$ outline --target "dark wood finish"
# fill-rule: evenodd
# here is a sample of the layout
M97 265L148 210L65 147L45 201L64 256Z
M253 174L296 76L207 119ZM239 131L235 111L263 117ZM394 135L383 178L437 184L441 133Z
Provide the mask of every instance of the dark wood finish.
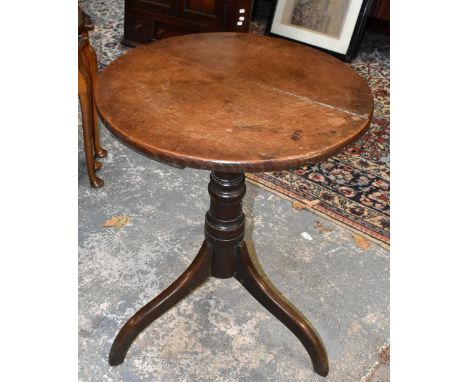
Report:
M245 217L242 211L242 200L246 192L245 181L245 176L241 173L216 173L212 172L209 181L208 190L210 197L210 207L205 217L205 237L212 251L212 276L219 278L229 278L234 276L235 272L235 262L237 246L242 243L245 231Z
M135 47L140 43L145 43L155 40L159 40L180 35L201 32L213 32L222 31L245 32L249 31L252 8L252 0L125 0L124 38L121 43ZM239 17L243 17L242 24L238 26ZM239 13L240 9L244 9L245 13Z
M132 342L144 328L211 276L219 278L235 277L259 302L296 335L308 352L316 372L325 377L329 368L326 350L317 332L295 308L277 292L255 264L244 243L245 223L242 201L246 190L244 172L277 169L322 160L336 153L359 137L369 126L373 108L372 94L366 83L351 69L333 57L305 46L269 37L231 33L215 33L184 36L140 47L122 56L105 69L97 85L95 97L100 115L110 131L131 148L170 165L194 167L213 170L209 183L210 207L205 217L205 240L194 262L172 285L134 315L124 326L116 337L109 356L111 366L122 363Z
M119 332L114 341L109 356L109 364L113 366L118 365L122 363L134 339L152 322L175 305L192 291L202 284L210 276L211 254L206 244L204 243L195 259L183 274L166 289L131 317Z
M329 371L329 366L327 353L321 338L315 329L291 303L281 296L265 277L261 274L253 262L245 244L246 243L242 243L238 250L238 255L236 263L236 272L235 277L255 298L259 302L290 330L301 342L306 349L312 362L315 372L322 376L326 376Z
M88 14L86 14L82 8L78 6L78 35L81 35L90 31L94 29L94 26L90 17Z
M329 369L327 353L320 337L316 331L288 301L277 292L261 274L253 262L244 241L245 225L245 217L242 211L242 199L245 194L245 177L243 173L228 173L212 172L208 189L211 201L205 220L205 240L197 256L187 270L170 286L141 309L127 322L119 332L112 346L109 357L109 365L117 365L122 363L134 339L151 323L205 281L211 276L224 279L234 277L268 310L296 335L308 352L315 371L322 376L327 376Z
M91 186L98 188L103 186L103 180L96 176L95 171L100 169L103 165L99 162L94 160L94 157L104 158L108 152L100 146L99 125L98 117L94 101L95 84L97 80L97 61L95 52L89 41L88 31L94 29L89 16L80 8L78 8L78 90L82 116L83 139L85 152L86 164L89 178Z
M374 17L378 19L384 20L389 22L390 20L390 0L375 0L375 4L374 9L372 13L372 17Z
M373 108L373 98L366 82L352 69L333 57L309 47L279 39L251 34L231 33L208 33L182 36L137 48L110 64L102 74L96 93L96 99L101 118L114 135L134 149L155 159L181 166L233 172L278 170L322 160L338 152L358 138L368 128Z
M389 34L390 32L390 0L375 0L375 5L373 11L369 20L368 25L369 29L373 30L377 32Z

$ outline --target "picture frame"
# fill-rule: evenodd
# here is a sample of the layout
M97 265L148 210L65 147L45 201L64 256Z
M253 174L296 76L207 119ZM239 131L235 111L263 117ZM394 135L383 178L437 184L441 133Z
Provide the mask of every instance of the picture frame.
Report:
M364 34L366 24L374 4L374 0L277 0L272 10L266 29L266 34L306 44L327 52L347 62L351 61L356 56Z

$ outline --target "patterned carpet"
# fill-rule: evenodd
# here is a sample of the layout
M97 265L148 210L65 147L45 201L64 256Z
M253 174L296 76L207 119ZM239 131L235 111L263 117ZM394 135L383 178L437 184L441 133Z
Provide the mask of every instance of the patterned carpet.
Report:
M247 178L252 182L275 192L284 197L302 202L309 209L357 232L384 246L388 246L390 239L390 171L389 167L390 153L389 143L390 101L389 97L390 85L390 49L389 36L367 32L358 55L351 65L359 74L367 80L374 96L375 106L373 120L369 131L355 144L342 153L322 163L283 171L252 174L247 174ZM91 34L91 41L97 52L100 70L130 48L125 47L120 44L123 33L123 0L79 0L79 4L90 14L95 25L95 30ZM264 33L265 20L261 19L252 23L251 28L252 33ZM263 18L259 11L256 17Z
M375 106L372 124L368 132L356 143L342 153L319 164L277 172L247 174L248 178L255 183L268 188L286 197L304 203L308 209L347 227L387 247L390 241L390 146L390 55L389 36L368 32L365 36L358 57L350 64L368 83L373 93ZM254 23L255 32L263 31L258 23Z

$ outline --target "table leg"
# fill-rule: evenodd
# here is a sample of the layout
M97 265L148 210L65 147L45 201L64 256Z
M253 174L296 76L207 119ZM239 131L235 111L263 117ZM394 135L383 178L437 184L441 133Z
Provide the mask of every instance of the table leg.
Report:
M244 242L240 247L236 263L236 278L252 295L252 296L280 321L298 338L306 349L312 361L314 369L319 375L326 376L329 370L328 359L325 347L319 335L316 331L298 311L285 298L280 295L258 271L252 260Z
M208 188L211 200L210 209L206 215L205 232L206 240L212 245L212 276L220 278L234 277L268 310L289 329L293 332L302 343L308 352L315 370L319 375L326 376L329 370L327 353L320 337L316 331L294 307L271 286L265 278L261 275L252 261L244 241L245 225L245 217L242 211L242 200L245 193L245 178L243 174L212 172L211 180Z
M126 354L135 338L152 322L175 305L210 277L211 253L204 242L198 254L184 273L166 289L131 317L119 332L113 343L109 356L109 365L114 366L119 365L124 361Z
M132 342L142 330L206 280L210 275L217 278L227 278L234 277L271 313L296 335L308 352L316 372L323 376L327 376L329 368L327 353L320 337L315 330L300 313L283 297L277 292L261 274L252 261L244 241L245 225L245 217L242 211L242 201L246 190L244 173L232 173L212 172L208 189L210 196L210 207L205 218L205 240L199 253L191 265L173 284L134 315L122 328L113 343L109 357L109 364L116 365L122 363Z

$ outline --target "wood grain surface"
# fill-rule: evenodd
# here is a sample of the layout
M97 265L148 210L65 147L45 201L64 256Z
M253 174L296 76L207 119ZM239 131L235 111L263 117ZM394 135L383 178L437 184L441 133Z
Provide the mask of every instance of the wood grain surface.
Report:
M119 139L132 148L154 159L177 166L232 172L249 172L277 170L323 160L335 154L354 141L368 128L373 110L373 96L366 82L352 69L333 57L312 48L284 40L259 35L239 33L203 33L182 36L141 46L125 54L108 66L101 75L96 88L95 98L100 116L110 131Z

